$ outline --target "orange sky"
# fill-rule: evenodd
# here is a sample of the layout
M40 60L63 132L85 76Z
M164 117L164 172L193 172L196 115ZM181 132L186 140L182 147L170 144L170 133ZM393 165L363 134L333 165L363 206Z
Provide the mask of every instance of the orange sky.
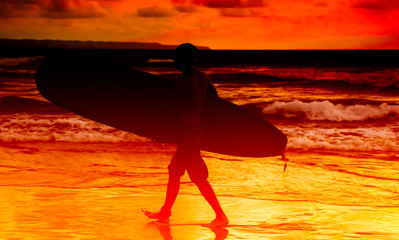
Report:
M0 38L22 38L107 41L128 41L159 42L165 44L179 44L184 41L217 49L352 49L399 48L399 0L394 0L0 0Z

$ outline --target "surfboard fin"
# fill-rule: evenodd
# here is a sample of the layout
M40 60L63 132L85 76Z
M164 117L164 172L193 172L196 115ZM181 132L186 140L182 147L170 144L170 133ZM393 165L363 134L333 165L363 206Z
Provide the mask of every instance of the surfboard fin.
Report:
M282 158L283 162L284 160L284 164L283 173L285 173L287 167L287 163L289 160L290 159L286 158L285 153L286 152L282 153L281 157L282 155Z

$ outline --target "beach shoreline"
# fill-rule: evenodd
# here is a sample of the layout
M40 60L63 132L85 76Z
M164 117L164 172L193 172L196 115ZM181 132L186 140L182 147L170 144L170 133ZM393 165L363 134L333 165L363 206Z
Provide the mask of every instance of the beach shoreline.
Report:
M172 225L168 227L153 224L140 212L140 208L157 209L162 205L167 179L167 165L174 146L163 148L148 143L135 146L131 144L110 144L44 143L9 143L0 145L2 158L0 192L1 190L3 213L0 222L3 227L0 233L1 239L65 239L69 238L86 239L173 239L237 239L290 239L294 238L309 239L394 239L399 236L399 232L395 226L398 220L399 205L387 195L379 205L375 203L384 198L381 192L375 192L374 195L359 193L363 199L363 204L348 200L351 196L346 194L346 200L328 185L334 175L325 180L326 172L321 164L330 165L332 160L347 162L349 158L322 154L313 154L293 153L289 154L293 160L289 165L283 180L282 165L278 157L244 160L227 156L223 159L209 152L204 154L210 170L210 179L231 222L229 228L213 230L200 226L213 218L212 211L187 176L183 177L182 189L174 208L171 220ZM270 177L255 181L249 175L241 188L228 185L224 177L219 175L221 165L227 168L225 175L229 178L236 177L234 168L247 168L256 175L255 169L261 166L269 170ZM324 159L324 163L320 162L309 164L302 159L318 157ZM341 185L354 191L357 187L349 180ZM387 182L394 183L398 180L374 179L379 184ZM332 173L344 176L350 176L341 169ZM318 198L319 192L313 192L317 186L320 191L329 191ZM262 189L266 192L275 192L268 197L261 193ZM335 195L326 203L325 194ZM355 178L371 178L363 176L351 176ZM252 194L242 193L245 189Z

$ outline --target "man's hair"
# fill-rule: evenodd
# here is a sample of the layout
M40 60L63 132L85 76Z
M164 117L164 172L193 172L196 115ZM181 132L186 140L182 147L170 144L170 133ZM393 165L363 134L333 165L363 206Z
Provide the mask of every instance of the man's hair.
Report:
M198 56L198 50L195 46L190 43L183 43L176 48L176 54L178 58L183 59L188 63L193 64L195 63Z

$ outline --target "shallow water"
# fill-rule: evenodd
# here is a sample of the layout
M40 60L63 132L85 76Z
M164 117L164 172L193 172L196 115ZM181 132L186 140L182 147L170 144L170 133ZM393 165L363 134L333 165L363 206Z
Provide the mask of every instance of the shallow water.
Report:
M184 176L181 191L173 210L170 227L153 224L140 211L141 207L156 210L162 206L167 180L167 165L174 148L170 145L164 148L150 144L133 145L129 144L11 143L1 145L1 175L0 184L2 212L0 237L4 239L20 238L27 239L173 239L232 239L397 239L399 231L396 226L399 219L398 168L388 168L392 160L383 155L378 158L366 157L351 157L334 154L327 154L291 152L287 170L283 176L283 163L278 158L244 159L204 153L210 172L210 180L230 220L230 225L226 228L213 230L200 226L213 218L212 211L193 184Z

